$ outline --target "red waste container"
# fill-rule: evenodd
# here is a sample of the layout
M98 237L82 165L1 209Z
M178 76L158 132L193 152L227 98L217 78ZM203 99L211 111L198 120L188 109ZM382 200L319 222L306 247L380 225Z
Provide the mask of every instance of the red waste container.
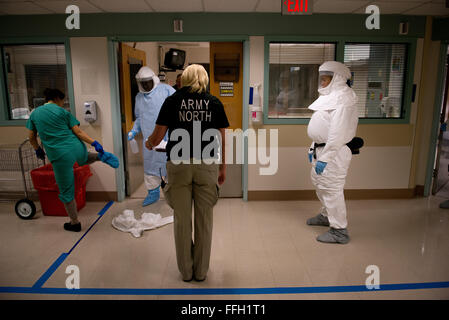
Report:
M49 216L68 216L63 204L58 197L59 193L59 189L56 183L53 169L51 164L46 165L31 171L31 176L34 187L38 192L43 214ZM78 210L81 210L85 206L86 200L86 186L88 178L92 175L89 165L79 166L76 162L74 166L75 188L75 198Z

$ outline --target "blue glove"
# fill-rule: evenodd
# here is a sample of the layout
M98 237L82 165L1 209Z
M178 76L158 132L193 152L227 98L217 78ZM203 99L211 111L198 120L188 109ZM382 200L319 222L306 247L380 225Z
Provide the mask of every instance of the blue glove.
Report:
M441 126L441 131L445 132L447 129L447 123L443 123Z
M37 158L42 159L40 160L45 160L45 155L46 155L43 149L39 146L40 147L36 150L35 151Z
M95 148L96 152L100 153L104 153L104 151L102 146L99 142L95 140L91 145Z
M128 134L128 141L133 140L137 133L135 131L131 130Z
M319 161L316 163L315 170L318 175L321 175L325 168L327 164L326 162Z
M308 158L310 163L312 163L313 159L312 161L313 157L313 154L312 153L308 153Z

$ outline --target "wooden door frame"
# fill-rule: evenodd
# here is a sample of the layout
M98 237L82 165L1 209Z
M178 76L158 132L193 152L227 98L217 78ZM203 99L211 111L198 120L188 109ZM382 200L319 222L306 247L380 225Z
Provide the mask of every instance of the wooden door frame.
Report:
M131 56L137 59L142 61L142 66L146 66L146 55L145 51L133 48L125 44L125 42L119 42L118 48L119 50L119 68L118 73L123 72L123 79L130 79L130 70L128 61L128 57ZM132 128L132 117L133 119L132 108L128 104L134 97L131 96L131 83L127 81L120 81L120 88L120 93L121 111L121 115L125 114L125 119L124 128L125 132L129 132ZM121 71L121 66L128 66L122 70Z
M108 37L108 47L109 73L111 89L112 130L113 134L114 152L118 157L121 163L119 168L115 170L116 178L117 200L120 202L126 198L125 193L125 174L123 165L123 144L121 130L122 130L120 108L119 82L118 75L118 56L117 51L119 42L162 42L166 41L189 42L218 42L216 41L230 42L239 41L243 43L243 84L242 131L248 130L249 124L249 79L250 71L249 67L250 61L250 49L249 36L220 35L214 36L207 35L199 36L189 36L175 35L177 36L153 37L138 36L118 37ZM246 139L243 144L244 152L244 163L242 167L242 178L243 200L248 201L248 144Z

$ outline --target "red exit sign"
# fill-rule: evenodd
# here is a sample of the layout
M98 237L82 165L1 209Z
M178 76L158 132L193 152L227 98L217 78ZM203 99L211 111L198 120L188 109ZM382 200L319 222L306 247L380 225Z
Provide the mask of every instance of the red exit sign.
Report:
M313 11L313 0L281 0L281 11L282 15L311 15Z

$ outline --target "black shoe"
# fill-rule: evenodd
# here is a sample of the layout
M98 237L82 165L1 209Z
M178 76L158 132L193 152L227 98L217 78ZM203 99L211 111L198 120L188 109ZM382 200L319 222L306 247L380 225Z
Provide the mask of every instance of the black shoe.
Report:
M191 282L193 279L193 277L187 280L185 280L183 279L184 282Z
M81 223L76 224L72 224L69 222L70 223L65 223L64 225L64 229L68 231L79 232L81 231Z

